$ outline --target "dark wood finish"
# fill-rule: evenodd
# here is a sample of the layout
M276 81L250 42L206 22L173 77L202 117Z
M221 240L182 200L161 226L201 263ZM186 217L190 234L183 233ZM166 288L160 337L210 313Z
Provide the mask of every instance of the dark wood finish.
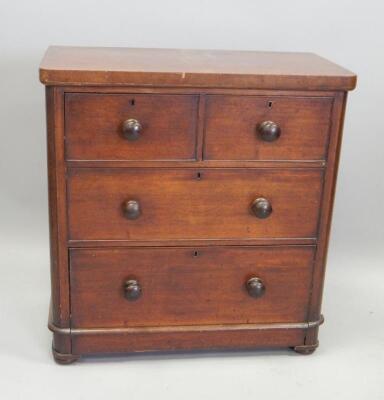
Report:
M263 219L267 218L271 215L272 211L272 206L269 200L264 198L257 198L252 202L251 207L252 212L254 213L257 218Z
M309 345L302 345L294 346L293 349L296 352L303 355L309 355L313 353L317 348L319 343L318 344L318 340L315 344Z
M192 330L187 329L163 332L159 332L150 330L134 333L125 334L121 333L86 334L72 336L73 348L74 353L83 355L139 352L170 351L213 350L233 349L234 350L242 349L244 350L262 348L275 348L294 347L296 343L302 343L305 335L305 330L301 329L284 329L272 330L268 329L256 330L252 329L252 325L248 330L233 329L229 326L222 330L218 329L216 331Z
M177 50L119 49L54 47L49 49L41 65L40 78L46 84L47 114L52 300L49 328L53 333L53 355L57 362L69 363L86 354L171 350L242 349L265 347L291 347L298 353L311 354L318 345L318 331L324 317L320 314L327 252L347 91L355 87L356 75L312 54Z
M325 160L326 156L333 99L329 97L262 96L216 96L208 96L205 118L206 124L204 158L212 160ZM272 141L266 141L260 134L260 126L267 121L271 121L278 125L279 137Z
M277 323L259 324L195 325L185 326L153 327L93 329L81 329L77 328L60 330L62 334L71 335L73 344L73 356L78 358L80 354L104 353L144 351L207 349L234 348L235 343L237 348L278 347L296 347L291 343L303 343L305 332L312 327L319 326L323 321L322 317L320 320L306 323ZM57 333L58 328L49 323L50 329Z
M134 141L138 139L139 139L141 131L142 131L142 126L140 122L138 120L134 119L128 119L123 122L122 127L122 133L125 138L130 141ZM133 101L132 99L131 102Z
M132 301L136 300L141 297L142 291L142 289L140 283L135 279L128 279L124 284L124 295L127 300Z
M188 161L172 161L158 160L154 161L138 160L110 160L106 161L96 160L67 160L67 167L94 168L94 167L113 168L154 168L158 169L165 168L202 168L206 167L219 168L287 168L321 168L327 165L325 160L286 160L282 161L240 160L212 160L196 161L192 160Z
M204 239L255 238L259 237L272 238L285 238L316 237L322 183L322 171L315 169L306 170L302 169L292 170L246 169L235 170L207 169L196 170L170 169L161 171L146 169L82 169L69 169L68 176L69 223L69 237L73 240L99 240L103 239L118 240L130 239L141 240ZM254 200L263 196L267 197L272 205L274 211L267 219L258 219L251 210ZM134 221L129 221L123 216L122 205L128 198L140 202L141 216Z
M48 185L49 213L50 251L51 287L51 300L50 311L53 323L60 328L70 327L69 284L68 250L66 246L67 240L66 180L65 179L66 169L64 160L63 121L64 115L63 92L57 88L46 87L47 140ZM53 346L55 350L61 353L71 353L71 342L69 337L58 334L53 334Z
M138 201L134 200L123 201L123 213L126 218L130 220L134 220L138 218L141 214L141 209L140 204Z
M251 297L258 298L262 297L264 295L266 288L264 283L260 278L256 277L252 277L246 281L246 288L248 293ZM283 285L282 290L284 293L286 290L284 286Z
M48 49L40 66L40 81L47 85L132 85L190 87L211 87L271 89L338 90L349 90L355 87L356 77L353 73L312 53L293 53L242 51L157 49L74 47L53 46Z
M189 160L196 159L196 124L198 101L198 97L193 95L159 95L135 94L79 94L73 93L65 95L65 104L66 158L73 160ZM127 129L126 122L131 119L138 121L140 125L140 133L136 140L127 140Z
M216 95L229 95L252 96L274 96L315 97L332 97L341 92L336 89L322 90L310 90L266 89L255 89L249 88L245 89L213 87L208 88L198 87L188 87L182 88L171 86L164 87L148 85L143 85L131 87L124 85L113 85L95 86L83 85L81 86L73 85L58 86L64 93L81 93L120 94L134 93L151 94L181 94L188 95L193 94L201 96Z
M248 246L265 245L314 245L318 242L316 237L294 238L274 238L260 237L258 238L237 238L221 239L217 238L211 239L189 239L185 238L179 239L139 240L132 239L114 240L107 240L103 239L99 240L68 240L68 245L72 248L112 247L132 246L137 247L146 247L189 246L194 247L221 246L228 246L244 245Z
M281 130L280 126L276 123L268 120L269 121L264 121L256 126L256 128L258 132L260 137L263 141L270 142L276 141L280 136L281 134ZM268 104L270 108L271 107L273 103L269 102Z
M268 247L264 248L244 247L216 247L194 250L189 248L135 249L86 249L71 250L71 303L72 327L94 328L127 326L131 327L193 325L293 322L305 321L306 316L314 251L314 247ZM257 299L248 295L246 284L255 275L264 281L265 295ZM136 281L130 285L140 285L141 296L136 302L126 301L126 283L127 279Z
M342 140L342 133L346 103L347 97L347 93L339 93L335 98L335 103L332 118L334 122L332 127L328 158L328 165L326 170L323 191L323 199L319 221L318 238L319 242L316 254L314 273L312 279L313 288L311 294L308 318L315 318L320 316L326 263L332 216L336 185L340 151ZM308 345L318 345L318 328L308 330L304 344Z
M58 364L65 365L71 364L78 360L81 357L73 354L66 354L56 351L54 347L52 347L52 354L54 358L54 359Z

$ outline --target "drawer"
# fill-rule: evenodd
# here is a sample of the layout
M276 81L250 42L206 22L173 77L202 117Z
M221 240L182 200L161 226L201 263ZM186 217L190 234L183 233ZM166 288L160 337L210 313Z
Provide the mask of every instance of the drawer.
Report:
M187 160L196 158L196 127L198 96L192 95L132 94L90 94L72 93L65 96L65 114L66 158L72 160Z
M306 320L314 250L311 246L272 247L210 247L201 249L179 248L74 249L70 250L71 308L72 327L92 328L103 327L166 326L200 324L230 324L288 322L301 322Z
M208 239L279 238L311 238L316 237L323 171L320 169L169 169L79 168L73 168L68 170L69 237L73 240L100 240L104 239L129 240Z
M325 160L326 156L333 100L329 97L294 97L272 96L228 96L213 95L208 97L206 105L204 158L210 160Z

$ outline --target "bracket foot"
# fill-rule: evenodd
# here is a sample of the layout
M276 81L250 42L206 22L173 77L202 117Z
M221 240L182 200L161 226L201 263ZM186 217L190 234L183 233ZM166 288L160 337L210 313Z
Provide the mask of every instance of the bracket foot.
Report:
M71 354L65 354L57 352L56 350L52 348L52 353L55 361L59 364L63 365L70 364L76 361L80 358L80 356Z
M317 348L319 346L319 342L314 343L316 344L308 345L299 345L292 348L295 352L304 355L309 355L313 353Z

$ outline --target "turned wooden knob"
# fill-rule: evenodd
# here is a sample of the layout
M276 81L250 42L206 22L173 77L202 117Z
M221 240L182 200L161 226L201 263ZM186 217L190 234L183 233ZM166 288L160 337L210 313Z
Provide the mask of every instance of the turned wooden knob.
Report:
M123 211L125 218L132 220L134 220L138 218L141 214L141 209L140 204L138 201L134 200L128 200L123 203Z
M128 300L132 301L137 299L141 296L142 290L140 285L138 281L134 279L130 279L125 282L124 286L124 290L125 298Z
M248 293L251 297L258 298L264 295L266 289L264 284L260 278L256 277L251 277L246 283L246 288Z
M142 126L138 120L134 119L129 119L123 122L122 131L124 137L128 140L133 141L138 139L142 130Z
M254 200L251 206L252 211L257 218L264 219L270 216L272 212L272 206L270 202L270 201L265 198L261 197Z
M271 142L276 140L280 137L281 131L279 125L271 121L265 121L258 125L257 130L261 139L264 141Z

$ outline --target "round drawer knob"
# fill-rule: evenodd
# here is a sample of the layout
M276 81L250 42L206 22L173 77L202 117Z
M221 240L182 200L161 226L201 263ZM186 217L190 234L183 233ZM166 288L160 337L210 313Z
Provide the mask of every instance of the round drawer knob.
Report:
M141 296L142 290L140 285L138 281L134 279L130 279L125 282L124 286L124 290L125 298L128 300L132 301L137 299Z
M122 128L123 136L128 140L133 141L138 139L142 130L142 126L138 120L134 119L129 119L125 121L124 120Z
M246 288L248 292L248 293L251 297L258 298L264 295L266 289L264 284L260 278L256 277L251 277L246 283Z
M258 125L257 129L262 140L264 141L271 142L276 140L280 137L281 131L279 125L271 121L265 121Z
M251 206L252 211L257 218L264 219L270 216L272 212L272 206L270 202L270 201L265 198L258 198L253 201L253 202Z
M141 209L140 204L138 201L134 200L129 200L123 203L123 210L125 218L132 220L134 220L138 218L141 214Z

